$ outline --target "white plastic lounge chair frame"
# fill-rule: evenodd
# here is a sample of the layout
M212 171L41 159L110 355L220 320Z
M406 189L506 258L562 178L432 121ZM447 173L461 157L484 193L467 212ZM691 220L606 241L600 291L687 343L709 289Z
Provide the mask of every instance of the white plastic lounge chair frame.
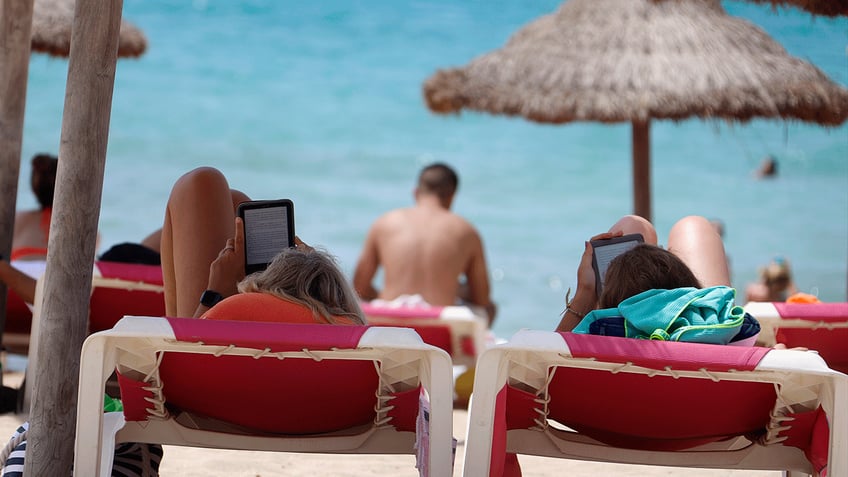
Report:
M783 330L784 337L788 337L788 343L783 343L790 347L802 346L819 352L831 368L848 373L848 364L845 339L848 332L848 303L791 304L768 302L750 302L745 305L745 310L756 318L762 326L758 341L767 346L773 346L780 341L778 338L779 330Z
M769 350L754 371L708 373L644 368L583 358L572 357L567 344L559 333L540 331L520 331L507 343L488 350L479 358L470 409L464 468L464 477L489 477L496 415L497 396L507 383L535 392L542 410L547 410L547 386L557 367L605 370L611 373L640 373L650 376L670 376L676 379L703 379L774 383L778 396L777 405L784 399L790 403L812 398L817 400L826 414L830 430L828 476L848 477L848 376L829 369L819 357L812 353L787 350ZM541 414L534 429L516 429L506 431L506 452L591 461L706 468L779 470L803 475L813 472L802 451L793 447L752 444L746 438L738 437L729 442L721 441L682 451L651 451L613 447L571 430L553 429ZM575 382L574 393L592 393ZM632 402L628 405L637 413L640 408ZM627 406L627 396L620 396L622 405ZM776 404L772 417L782 412Z
M366 314L368 323L377 326L404 327L411 327L423 332L430 327L447 327L450 331L450 353L453 363L471 368L475 366L477 357L486 347L486 341L488 323L486 317L477 310L464 306L453 306L437 307L440 311L438 317L416 317L412 308L399 308L404 316L390 316L391 308L366 307L362 308Z
M162 308L164 312L164 286L140 281L103 277L95 266L91 290L92 296L97 289L114 289L132 292L137 291L160 295L163 304ZM40 319L42 312L43 285L44 277L42 276L36 282L36 289L30 334L16 338L27 341L28 346L21 350L28 355L27 368L34 369L37 365L38 334L40 330ZM23 408L28 410L30 406L30 398L33 392L33 380L25 380ZM150 313L149 310L142 311L137 309L133 310L133 306L129 303L125 312L133 313Z
M250 435L194 429L182 426L166 413L161 417L150 416L146 421L124 423L123 413L102 413L104 382L116 368L149 373L151 382L156 382L160 357L169 352L253 357L259 359L309 358L313 360L364 360L378 362L379 388L375 390L379 397L397 387L422 387L428 393L430 406L430 428L429 467L431 476L449 476L452 472L452 409L451 362L446 352L426 344L410 329L371 327L363 333L356 348L310 351L269 353L262 349L217 346L178 340L167 318L124 317L113 329L89 335L82 348L74 471L75 476L109 476L114 443L129 441L228 449L298 452L383 454L414 453L415 432L398 432L390 423L378 422L392 403L378 398L377 417L374 424L358 433L351 432L304 436L258 434ZM162 402L153 404L161 409ZM161 383L166 391L168 383Z

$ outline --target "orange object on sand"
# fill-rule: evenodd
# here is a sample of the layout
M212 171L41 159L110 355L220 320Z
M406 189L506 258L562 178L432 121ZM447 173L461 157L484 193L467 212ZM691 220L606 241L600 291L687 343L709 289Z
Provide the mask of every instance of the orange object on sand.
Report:
M788 297L786 300L787 303L811 304L822 303L815 295L799 292Z

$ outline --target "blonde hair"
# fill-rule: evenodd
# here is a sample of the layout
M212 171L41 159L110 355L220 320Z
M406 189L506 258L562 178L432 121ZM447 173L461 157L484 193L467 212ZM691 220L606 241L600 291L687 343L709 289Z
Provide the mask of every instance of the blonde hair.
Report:
M781 290L788 288L792 280L791 273L788 261L781 257L776 257L770 264L765 267L760 269L760 274L762 282L770 288Z
M266 270L248 275L238 284L239 292L256 292L267 293L307 307L316 318L322 318L331 324L336 323L336 317L347 317L357 324L366 324L357 296L332 257L325 252L307 247L301 248L292 247L284 250L277 255Z

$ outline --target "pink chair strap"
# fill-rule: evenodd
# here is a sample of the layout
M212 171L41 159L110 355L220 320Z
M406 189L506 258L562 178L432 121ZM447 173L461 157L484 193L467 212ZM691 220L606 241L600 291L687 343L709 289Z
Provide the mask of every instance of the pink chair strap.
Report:
M815 321L848 321L848 303L827 303L807 304L775 302L773 304L782 318L790 318Z
M408 318L438 318L440 317L444 307L439 306L431 307L392 307L378 306L363 302L361 306L363 313L367 315L374 316Z
M653 369L662 369L668 366L678 370L696 370L705 369L709 371L754 370L765 354L769 352L769 348L728 346L696 343L656 341L563 332L562 335L574 357L585 358L594 358L607 362L623 363L630 362L638 366Z
M299 351L305 348L312 350L329 350L333 348L348 349L355 349L368 326L345 326L318 324L299 324L214 320L208 320L189 318L167 318L178 340L190 342L201 342L212 345L232 345L259 349L270 348L272 352L289 351Z
M157 265L152 265L125 263L119 262L97 261L96 265L101 275L105 278L114 278L137 282L142 282L157 285L163 285L163 280L161 267Z

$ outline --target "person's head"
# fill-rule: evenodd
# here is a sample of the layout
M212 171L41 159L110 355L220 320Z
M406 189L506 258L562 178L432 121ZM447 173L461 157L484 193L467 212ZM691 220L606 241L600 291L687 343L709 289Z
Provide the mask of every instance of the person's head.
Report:
M617 307L623 300L648 290L655 289L672 289L684 287L702 288L700 284L692 272L685 263L672 253L657 246L646 244L641 244L613 259L610 263L604 278L605 284L599 302L601 308L610 308Z
M778 164L776 159L772 156L767 156L762 161L758 171L758 177L772 177L777 175L778 169Z
M416 195L421 194L437 196L442 205L449 209L459 183L458 175L451 167L443 163L434 163L423 168L419 176L418 184L416 190Z
M791 272L788 261L781 257L776 257L772 262L760 270L761 281L768 288L770 295L778 294L786 290L790 285L792 281Z
M335 323L334 317L346 317L359 324L365 324L358 297L331 256L322 251L309 248L292 248L285 249L276 256L266 270L249 275L239 283L239 292L260 292L269 293L285 300L300 304L310 309L315 316L321 316L330 323Z
M32 159L31 184L32 190L42 208L52 207L54 195L56 176L57 172L58 158L52 155L43 153L35 155Z

